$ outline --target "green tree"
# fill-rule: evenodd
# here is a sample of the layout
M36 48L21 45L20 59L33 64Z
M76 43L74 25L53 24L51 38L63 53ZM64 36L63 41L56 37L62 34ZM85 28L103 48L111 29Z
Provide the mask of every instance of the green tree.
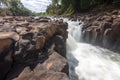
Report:
M32 12L24 7L20 1L21 0L2 0L1 2L7 6L7 8L1 10L0 12L3 14L3 10L4 11L6 15L10 15L19 16L28 16L32 14Z
M84 10L88 10L92 7L98 5L106 5L113 4L115 2L119 2L120 4L120 1L118 0L52 0L52 3L49 7L48 5L47 13L48 11L50 15L50 13L55 14L62 14L66 13L64 14L73 13L77 13Z

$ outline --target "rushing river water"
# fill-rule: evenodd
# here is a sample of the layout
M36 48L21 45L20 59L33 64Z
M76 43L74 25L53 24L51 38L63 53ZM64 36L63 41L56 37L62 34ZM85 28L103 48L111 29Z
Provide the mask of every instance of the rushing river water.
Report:
M83 22L80 26L79 23L81 22L77 21L78 22L71 21L67 21L69 25L68 31L69 33L67 41L67 56L69 63L70 79L73 80L120 80L120 55L117 53L115 53L106 49L100 48L102 47L95 46L85 43L84 44L81 40L81 28L83 24Z

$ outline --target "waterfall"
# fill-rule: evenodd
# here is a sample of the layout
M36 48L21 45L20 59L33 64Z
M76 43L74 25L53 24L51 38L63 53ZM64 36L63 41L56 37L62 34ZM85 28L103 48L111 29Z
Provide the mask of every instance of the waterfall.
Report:
M69 21L67 21L69 26L68 27L68 33L69 31L67 42L67 57L69 65L69 68L70 80L120 80L120 57L119 53L116 53L102 48L97 46L93 46L93 45L81 42L81 30L83 23L82 22L76 21L77 22L73 21L67 20ZM79 23L82 23L82 24L79 25ZM68 19L64 19L66 20Z

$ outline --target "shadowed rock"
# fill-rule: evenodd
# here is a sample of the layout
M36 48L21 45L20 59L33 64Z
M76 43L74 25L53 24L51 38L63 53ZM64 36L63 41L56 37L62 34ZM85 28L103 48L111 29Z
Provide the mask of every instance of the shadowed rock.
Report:
M7 76L6 75L11 68L13 61L12 54L13 56L14 50L14 43L12 39L0 39L0 80L5 80L3 79Z

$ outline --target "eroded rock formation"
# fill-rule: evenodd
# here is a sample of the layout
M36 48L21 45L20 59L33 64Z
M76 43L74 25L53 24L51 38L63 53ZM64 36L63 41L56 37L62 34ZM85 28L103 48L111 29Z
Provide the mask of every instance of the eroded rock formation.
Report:
M86 15L81 18L83 20L85 24L82 30L83 30L83 37L85 41L90 43L97 44L112 50L115 51L116 51L120 52L120 10L112 10L114 11L105 12L94 14L90 13L92 14L88 14Z
M64 22L62 21L64 20L53 20L53 22L50 18L42 17L37 18L29 17L19 17L7 16L5 17L1 17L0 20L0 80L69 80L68 75L68 65L66 57L66 43L67 33L66 28L67 30L68 24Z

